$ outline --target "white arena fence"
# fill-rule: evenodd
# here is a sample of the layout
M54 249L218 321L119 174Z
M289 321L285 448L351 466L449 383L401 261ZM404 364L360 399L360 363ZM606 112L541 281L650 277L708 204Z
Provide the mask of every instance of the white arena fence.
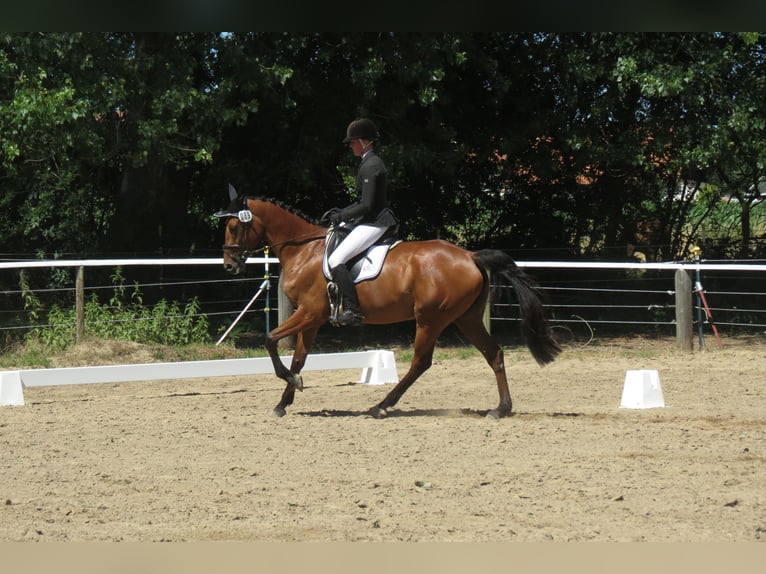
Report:
M678 325L676 315L678 302L693 301L693 321L698 327L711 324L696 294L699 286L704 291L715 324L722 328L738 328L758 333L766 331L766 305L762 302L766 294L766 266L757 262L680 262L658 263L557 261L517 261L519 265L537 277L546 293L554 326L578 328L584 325L645 329L663 329L669 334L688 325ZM244 276L229 278L222 269L209 272L204 280L193 272L204 266L222 267L222 258L215 258L0 261L0 277L23 269L86 268L156 268L157 281L136 283L139 288L162 290L183 289L192 295L206 288L214 290L200 304L199 314L225 321L227 325L243 311L258 288L266 287L261 296L262 304L246 311L249 316L263 311L267 324L272 311L288 314L292 311L270 303L278 301L277 274L270 272L279 263L276 258L264 257L248 259L249 268L261 266L265 272L260 276L251 272ZM23 308L21 289L0 290L0 313L19 318L12 327L0 314L0 335L49 326L24 319L30 312ZM113 285L85 285L87 278L82 284L58 289L33 290L43 301L47 293L64 291L69 300L75 300L78 290L92 292L114 289ZM491 324L501 328L505 321L516 322L517 313L504 311L500 301L491 317ZM218 291L221 286L236 286L246 296L222 301ZM678 291L675 273L684 271L691 279L690 294ZM185 269L181 279L169 279L170 269ZM37 315L44 315L45 307Z

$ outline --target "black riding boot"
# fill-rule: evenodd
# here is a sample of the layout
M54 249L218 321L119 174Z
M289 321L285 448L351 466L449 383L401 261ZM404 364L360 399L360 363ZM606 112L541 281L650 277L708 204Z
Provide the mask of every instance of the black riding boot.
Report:
M355 285L348 269L345 264L341 264L331 270L333 280L339 288L342 298L342 312L338 317L338 325L351 326L361 325L363 318L360 309Z

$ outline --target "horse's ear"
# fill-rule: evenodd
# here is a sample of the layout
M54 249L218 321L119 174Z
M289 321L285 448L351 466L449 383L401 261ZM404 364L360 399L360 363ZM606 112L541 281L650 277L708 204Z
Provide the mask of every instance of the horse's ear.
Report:
M225 217L234 217L238 216L239 208L239 203L240 203L237 192L233 185L230 182L228 185L228 193L230 201L228 208L224 211L224 210L219 211L213 214L216 217L222 218Z
M239 197L237 191L230 182L228 185L228 193L230 201L226 211L229 215L233 216L237 216L238 212L246 205L246 197Z

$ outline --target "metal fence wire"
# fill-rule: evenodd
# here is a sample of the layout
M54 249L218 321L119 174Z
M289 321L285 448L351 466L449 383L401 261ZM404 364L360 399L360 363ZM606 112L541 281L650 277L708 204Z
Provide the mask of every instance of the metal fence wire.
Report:
M674 284L674 273L682 268L694 278L691 296L695 330L709 332L715 325L723 334L766 333L766 264L658 264L548 261L542 262L516 262L539 281L553 326L574 333L645 333L672 335L676 329L676 310L678 298ZM47 315L53 305L75 305L76 288L74 284L55 287L29 285L24 289L20 288L18 274L24 268L27 272L84 266L101 270L86 272L85 297L95 296L107 303L117 287L110 280L116 268L122 269L124 293L141 292L138 304L150 307L162 298L183 304L194 297L198 302L198 315L207 317L218 333L244 312L246 319L256 319L261 329L278 323L277 290L279 265L275 259L251 259L246 277L229 277L220 269L220 259L139 260L0 262L0 334L22 334L34 328L45 328ZM490 325L493 330L504 330L519 320L513 293L501 293L492 308ZM253 296L260 288L263 293L253 305ZM30 295L38 304L33 308L28 304Z

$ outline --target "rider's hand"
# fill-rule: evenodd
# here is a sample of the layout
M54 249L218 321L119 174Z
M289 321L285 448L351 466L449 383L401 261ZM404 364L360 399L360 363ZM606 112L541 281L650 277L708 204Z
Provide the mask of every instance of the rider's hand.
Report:
M337 226L341 220L341 210L338 208L332 208L324 213L320 219L320 223L324 225L332 224L333 226Z

